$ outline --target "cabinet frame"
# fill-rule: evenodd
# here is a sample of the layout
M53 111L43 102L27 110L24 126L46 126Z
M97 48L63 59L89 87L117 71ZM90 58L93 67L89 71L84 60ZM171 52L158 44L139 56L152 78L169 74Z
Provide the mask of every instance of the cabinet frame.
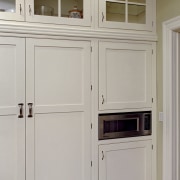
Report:
M107 21L106 18L106 2L115 2L117 1L109 0L99 0L99 27L102 28L119 29L130 30L140 30L149 31L153 31L153 25L154 27L153 19L153 15L152 17L153 11L153 4L152 0L145 0L147 1L145 7L146 5L146 12L145 16L146 22L145 24L131 23L127 22L127 17L125 18L125 22L119 22ZM127 16L127 8L126 6L125 16ZM123 2L126 3L127 1L127 0ZM130 4L132 4L131 2Z
M152 45L150 44L141 43L137 43L129 41L130 42L118 42L99 42L99 110L115 110L132 109L136 109L151 108L152 106ZM122 51L126 50L135 51L140 51L144 52L146 57L145 62L145 92L144 90L145 96L143 101L126 102L120 101L112 102L108 101L108 97L107 90L108 87L107 82L107 56L106 58L108 49L113 51L118 50Z

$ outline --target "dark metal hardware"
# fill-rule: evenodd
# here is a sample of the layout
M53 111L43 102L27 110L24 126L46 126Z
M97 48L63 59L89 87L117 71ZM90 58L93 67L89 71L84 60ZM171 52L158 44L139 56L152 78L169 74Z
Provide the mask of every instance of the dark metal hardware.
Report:
M102 160L104 160L104 152L102 150Z
M102 23L104 20L104 13L102 11Z
M31 118L33 117L33 110L32 109L33 103L28 103L29 109L29 113L28 117Z
M20 103L18 104L19 108L19 113L18 118L23 118L23 106L24 104L23 103Z
M32 11L30 4L29 7L29 15L31 15Z
M22 13L22 5L20 3L20 16Z
M104 104L105 100L103 94L102 97L102 104Z

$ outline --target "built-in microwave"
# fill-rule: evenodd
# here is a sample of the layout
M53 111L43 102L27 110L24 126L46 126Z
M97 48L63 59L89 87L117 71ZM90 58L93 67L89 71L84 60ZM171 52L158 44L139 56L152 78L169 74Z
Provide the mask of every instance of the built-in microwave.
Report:
M99 114L98 123L98 132L99 140L109 139L120 138L131 137L138 136L142 136L151 135L151 131L152 121L151 111L147 111L143 112L135 112L108 114Z

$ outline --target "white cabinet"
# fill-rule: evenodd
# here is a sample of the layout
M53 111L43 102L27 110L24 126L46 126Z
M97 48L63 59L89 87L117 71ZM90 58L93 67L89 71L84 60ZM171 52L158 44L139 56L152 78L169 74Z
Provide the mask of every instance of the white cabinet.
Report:
M117 144L101 145L99 147L99 180L121 180L119 179L126 180L151 180L151 168L152 164L151 159L152 149L152 145L151 140L146 140L148 141L140 141L121 143Z
M91 5L91 1L87 0L37 0L26 0L25 5L26 3L26 20L32 22L52 23L56 24L75 25L86 26L90 26L91 14L91 8L90 10Z
M90 98L91 94L90 89L91 82L90 75L90 42L84 41L33 39L27 38L25 43L25 39L17 38L1 38L0 51L0 99L1 97L0 107L0 179L7 180L43 180L47 180L52 179L57 180L61 179L70 180L90 180L91 176L91 131ZM19 114L23 117L18 118ZM21 102L23 106L18 105Z
M27 97L26 101L32 103L33 103L33 117L27 118L26 126L27 134L27 148L26 156L27 180L57 180L61 179L68 180L90 180L91 174L91 138L90 99L90 42L74 41L64 41L27 39L27 73L26 80L27 86L26 90ZM27 107L27 116L29 113L29 107Z
M24 0L0 0L0 19L7 20L13 20L24 21L25 10L24 9Z
M88 0L34 0L1 0L0 3L0 19L5 20L12 20L23 21L25 20L31 22L47 23L58 24L69 25L86 26L90 26L91 20L91 11L89 7L91 7L91 2Z
M100 42L99 45L99 110L109 110L128 109L147 108L152 106L152 95L151 91L152 87L151 82L152 77L151 73L152 69L152 48L151 44L126 42L128 43L104 42Z
M25 48L25 40L20 38L0 38L0 99L0 179L5 180L25 180L25 116L19 117L20 112L19 108L25 105ZM22 103L22 106L18 106L19 103Z
M101 27L114 28L126 29L141 30L152 31L153 27L153 0L103 0L99 0L99 26Z

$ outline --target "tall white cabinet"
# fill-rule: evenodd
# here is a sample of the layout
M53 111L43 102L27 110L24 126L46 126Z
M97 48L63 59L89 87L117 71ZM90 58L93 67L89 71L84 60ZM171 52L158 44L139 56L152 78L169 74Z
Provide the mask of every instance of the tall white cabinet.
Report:
M1 37L0 40L0 102L0 179L7 180L25 180L25 115L21 116L19 115L23 113L23 109L25 105L25 39L21 38L5 38ZM21 107L21 112L19 111Z
M91 180L91 131L90 98L91 94L90 89L90 42L86 41L51 40L26 39L26 50L25 47L25 39L17 38L1 38L0 53L1 61L0 81L2 86L0 87L1 97L0 120L0 142L1 146L0 151L0 165L1 169L0 178L6 180L38 180L61 179L72 180ZM25 175L25 166L26 168L26 178Z
M61 179L72 180L90 180L91 174L91 132L90 125L91 125L90 106L90 43L81 41L64 41L27 39L26 87L27 103L32 103L32 117L28 117L29 113L29 106L26 106L27 119L26 124L26 151L27 158L26 161L27 180L47 180L52 179L57 180Z
M155 46L157 38L155 30L155 0L0 0L0 180L119 180L119 176L127 180L156 180L156 73ZM133 112L141 111L152 112L152 134L145 137L138 137L98 140L98 116L102 114ZM123 168L123 163L129 168L128 173ZM139 164L136 166L137 160Z

